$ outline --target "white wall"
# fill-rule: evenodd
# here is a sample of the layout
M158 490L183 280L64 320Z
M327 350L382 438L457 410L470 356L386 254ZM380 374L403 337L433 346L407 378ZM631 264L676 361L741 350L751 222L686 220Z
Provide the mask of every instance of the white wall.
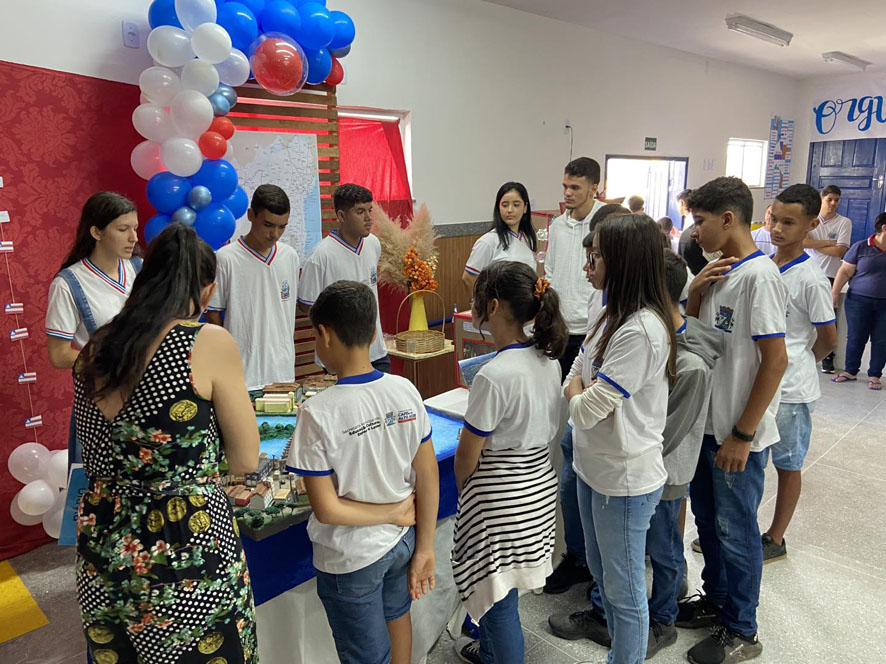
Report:
M794 117L799 84L792 79L655 46L473 0L329 0L330 7L351 13L359 30L352 54L344 60L349 78L339 92L340 104L412 111L414 196L428 203L436 221L448 222L489 219L497 186L510 178L525 182L538 208L554 208L559 200L562 170L569 157L569 138L562 129L567 118L575 129L574 156L590 155L602 163L606 154L652 155L642 149L644 136L658 137L658 155L690 158L689 186L696 186L724 171L728 137L767 139L771 114ZM80 0L30 0L2 10L0 25L0 59L131 82L151 62L146 53L122 48L120 20L140 20L146 30L147 0ZM756 190L757 213L762 214L762 190ZM35 44L34 31L25 26L40 26L40 44Z

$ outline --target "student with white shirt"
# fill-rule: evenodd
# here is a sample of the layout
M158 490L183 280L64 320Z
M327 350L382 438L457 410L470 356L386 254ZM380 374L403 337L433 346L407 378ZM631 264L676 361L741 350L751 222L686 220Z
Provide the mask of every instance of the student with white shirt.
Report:
M727 348L714 367L710 408L697 469L690 486L691 505L696 521L705 564L702 574L704 597L681 604L676 626L689 628L714 627L713 634L689 650L687 659L695 664L731 664L758 656L763 648L757 637L756 615L762 572L762 551L757 513L763 490L766 449L780 438L775 420L780 400L779 387L788 362L785 341L787 293L775 263L758 250L749 233L754 201L748 187L737 177L719 177L692 192L689 203L695 221L694 238L708 252L722 251L724 257L707 265L691 284L686 313L726 332Z
M273 383L292 383L295 378L295 350L294 339L299 258L295 249L280 240L288 225L290 213L290 202L284 190L273 184L262 184L254 192L247 215L251 225L249 233L217 251L217 287L206 313L207 322L225 327L236 340L242 355L247 386L250 391L259 390Z
M687 202L692 192L692 189L685 189L676 196L677 207L683 219L682 232L679 240L677 253L686 260L688 266L693 275L698 274L708 262L702 249L693 238L694 224L692 214L688 207Z
M50 286L45 322L49 359L54 368L68 370L72 368L81 350L95 332L119 313L129 295L142 260L133 254L138 242L138 220L135 203L115 192L98 192L90 197L83 207L73 246ZM72 418L69 436L69 463L80 462L80 447L77 443Z
M768 448L778 475L778 488L775 511L770 527L762 536L763 564L786 557L785 532L791 520L801 493L801 472L810 441L814 406L821 394L815 364L835 348L837 340L836 323L829 282L823 271L802 248L807 235L818 223L821 199L816 189L806 184L795 184L781 192L772 206L772 239L777 249L773 258L778 267L788 294L786 340L788 364L781 386L781 401L775 418L780 440Z
M439 498L438 468L431 438L431 424L419 393L407 379L379 372L370 362L369 348L377 332L376 296L366 284L338 280L316 297L310 312L319 358L339 380L334 386L305 402L300 410L286 469L304 476L313 512L308 526L317 572L317 592L325 608L341 664L409 664L411 655L410 603L434 588L435 532Z
M662 436L666 421L669 380L675 372L675 337L664 275L664 252L658 227L645 216L631 215L604 220L597 229L591 251L595 284L607 291L606 309L591 330L566 379L564 393L574 425L574 468L579 477L578 500L585 534L588 564L599 587L611 642L611 664L639 664L646 656L649 622L645 577L645 541L650 522L668 476L662 458Z
M469 293L473 293L473 286L479 273L486 267L495 261L506 260L521 262L535 270L538 245L536 232L532 224L529 194L524 185L517 182L507 182L498 189L494 208L492 227L474 243L471 253L465 265L462 281Z
M472 308L473 326L490 330L498 354L479 370L471 386L465 420L455 458L455 477L460 492L451 559L455 583L470 616L479 622L480 640L458 639L455 650L463 661L483 664L524 662L524 640L518 612L518 591L541 587L552 570L551 560L555 539L557 480L549 458L549 445L557 434L564 409L560 391L560 369L556 360L566 347L567 331L560 309L558 294L528 266L514 261L500 261L483 270L476 281ZM534 318L533 337L527 338L524 328Z
M299 309L307 314L321 292L329 285L340 280L350 280L365 284L371 289L378 305L378 264L381 253L381 246L377 237L371 233L373 197L369 190L356 184L344 184L336 188L333 199L339 227L318 243L304 263L299 283L298 294ZM370 347L370 359L375 368L386 373L390 373L391 365L381 326L380 318L377 312L376 333ZM315 361L322 367L322 359L315 353Z
M775 253L775 246L772 242L770 229L772 205L768 206L765 214L764 223L761 227L752 232L752 237L758 249L766 255L770 256Z
M822 205L818 226L811 230L803 244L807 253L820 265L832 285L842 264L842 258L850 248L852 232L852 223L850 219L837 213L837 209L841 198L841 189L836 185L828 185L821 190ZM832 353L821 360L821 369L823 373L834 374L833 353Z

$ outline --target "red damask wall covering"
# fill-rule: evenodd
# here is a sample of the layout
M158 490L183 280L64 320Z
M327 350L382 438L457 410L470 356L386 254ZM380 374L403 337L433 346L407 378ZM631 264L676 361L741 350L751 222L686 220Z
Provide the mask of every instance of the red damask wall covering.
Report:
M10 519L9 502L22 485L7 472L7 456L18 444L36 440L51 449L65 449L72 396L70 374L51 368L45 351L44 320L49 285L70 246L82 206L89 195L100 190L115 190L136 201L142 224L152 213L144 194L144 182L130 170L129 155L140 139L131 124L131 113L140 101L137 86L19 65L0 61L0 174L4 185L0 192L0 210L8 210L11 221L3 224L3 239L14 243L14 253L0 255L0 315L3 319L0 334L0 512L0 560L22 553L48 541L41 526L22 527ZM24 366L37 373L37 383L30 386L30 402L27 388L16 381ZM3 304L13 301L17 301L24 304L24 314L17 318L3 313ZM10 342L9 332L17 327L28 327L30 339ZM42 416L43 426L29 431L23 424L33 414Z

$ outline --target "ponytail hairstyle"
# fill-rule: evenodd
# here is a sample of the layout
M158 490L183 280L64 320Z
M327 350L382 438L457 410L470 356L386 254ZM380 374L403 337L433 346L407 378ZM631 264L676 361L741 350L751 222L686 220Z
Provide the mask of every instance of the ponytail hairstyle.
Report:
M671 382L676 374L676 338L672 322L671 304L665 278L665 254L658 225L648 216L630 214L606 219L597 228L598 241L602 258L605 264L604 288L607 292L607 303L604 316L600 316L591 333L592 338L602 328L603 332L594 350L596 362L602 364L605 351L615 332L634 314L643 309L649 309L659 317L668 332L670 351L668 363L668 375Z
M538 249L537 235L531 220L531 206L528 191L523 184L516 182L507 182L501 186L496 195L493 217L492 229L497 233L501 247L506 249L510 246L511 237L509 233L510 229L501 216L500 203L505 194L514 191L521 197L525 205L525 211L519 225L519 230L527 239L530 249L534 254Z
M482 270L475 283L473 310L479 313L481 325L488 320L488 305L494 299L507 304L513 319L522 326L535 319L532 341L537 349L552 359L558 359L565 351L568 339L568 329L560 311L560 298L545 279L539 279L534 271L525 264L514 261L498 261Z
M60 271L90 256L96 245L96 241L91 232L92 227L102 230L119 217L136 211L136 206L131 200L115 192L104 191L93 194L86 202L82 210L79 224L77 228L74 244L59 270Z
M201 314L201 290L216 280L216 257L211 248L199 238L194 230L175 222L158 235L149 246L143 267L134 282L132 291L120 313L109 323L98 330L84 349L76 370L82 380L88 397L98 399L120 389L126 397L132 394L145 369L149 350L163 329L176 319L193 319Z

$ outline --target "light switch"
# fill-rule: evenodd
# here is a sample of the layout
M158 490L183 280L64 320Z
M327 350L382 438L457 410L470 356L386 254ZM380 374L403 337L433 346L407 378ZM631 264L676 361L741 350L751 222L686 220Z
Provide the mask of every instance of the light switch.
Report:
M127 21L122 22L123 42L125 47L137 49L140 48L140 33L138 25L135 22Z

